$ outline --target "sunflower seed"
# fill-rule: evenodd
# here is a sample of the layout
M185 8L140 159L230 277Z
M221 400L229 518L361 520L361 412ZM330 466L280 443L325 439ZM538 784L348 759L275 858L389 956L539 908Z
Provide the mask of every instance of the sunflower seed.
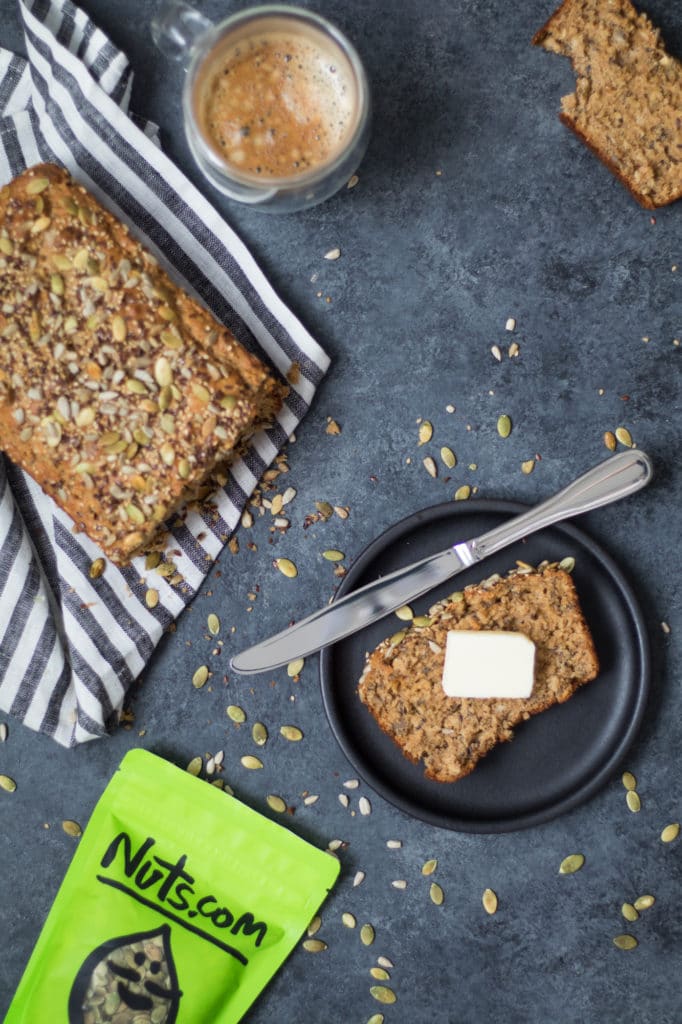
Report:
M276 568L284 575L288 578L294 578L299 574L296 565L290 559L284 558L277 558L274 563Z
M651 908L656 901L654 896L647 894L637 898L634 903L634 908L636 911L640 911Z
M202 665L193 673L192 682L193 687L198 689L203 687L207 681L209 676L209 670L206 665Z
M438 470L435 461L432 457L428 456L423 459L423 465L427 472L432 478L436 478L438 474Z
M307 933L308 937L313 937L319 930L321 926L322 922L320 915L315 915L311 921L307 929Z
M393 1004L396 1002L397 998L393 990L385 986L379 985L370 987L370 993L374 999L383 1004Z
M626 800L628 808L631 812L636 813L640 811L641 807L641 800L636 790L629 790L626 795Z
M261 722L255 722L252 728L252 736L254 743L258 746L264 746L268 738L268 733L265 725Z
M319 799L318 795L311 794L305 797L303 802L305 806L310 806L316 803Z
M559 874L573 874L583 867L585 860L584 855L577 853L579 854L568 855L561 863L559 869Z
M353 887L357 887L363 882L366 876L364 871L357 871L354 876L353 881Z
M7 792L11 793L15 791L17 787L15 780L8 776L4 774L0 774L0 788Z
M353 174L350 178L347 184L346 188L349 189L355 188L359 181L359 175ZM382 1016L382 1021L368 1021L367 1024L382 1024L383 1018Z
M636 921L639 917L638 911L634 905L626 902L621 906L621 912L624 919L630 922Z
M433 425L428 421L423 421L419 426L418 436L420 446L429 442L433 435Z
M497 344L493 344L490 351L495 359L499 362L502 358L502 354L500 349Z
M534 471L535 465L535 459L531 459L523 462L522 461L521 468L523 474L528 475Z
M667 843L671 842L678 838L680 831L680 823L671 823L662 830L660 838L662 842Z
M496 913L498 906L498 899L496 894L491 888L486 888L482 895L482 903L485 910L490 916Z
M4 723L0 723L0 742L5 742L8 737L8 728L7 724L3 722Z
M361 816L367 816L371 814L371 806L370 802L366 797L362 796L359 801L359 808Z
M345 557L344 553L338 550L333 549L329 549L322 552L323 559L333 562L338 562L342 561Z
M261 760L253 755L245 755L240 758L240 761L243 767L250 770L254 770L263 769L263 764Z
M519 355L520 348L518 344L515 340L509 347L508 351L508 355L511 359Z
M444 892L440 885L436 883L431 883L429 894L431 901L438 906L442 905L444 901Z
M369 972L372 977L376 980L383 981L388 981L390 978L390 974L386 969L379 967L372 967Z
M341 918L343 923L345 927L352 929L356 928L357 922L355 916L349 912L344 912Z
M293 742L297 742L303 739L303 733L298 727L291 725L284 725L280 727L280 734L289 741Z
M627 428L621 426L616 429L615 434L617 440L625 447L632 448L633 444L632 436Z
M210 613L207 618L207 625L209 633L213 636L217 636L220 631L220 621L218 617L215 613Z
M344 808L348 808L349 804L349 799L348 795L344 793L340 793L338 796L338 801Z
M455 492L454 499L455 501L466 500L470 497L471 493L471 487L468 485L463 485Z
M400 849L402 846L402 840L391 839L386 842L387 849Z
M511 419L508 415L504 414L499 417L497 423L497 432L501 438L506 438L510 435L512 427Z
M447 469L453 469L457 463L456 454L448 447L442 447L440 451L441 460L442 460Z
M375 931L372 925L367 923L362 926L360 932L360 938L363 945L368 946L372 945L375 939Z
M626 950L630 950L636 948L638 944L637 940L634 936L627 934L621 934L614 937L613 942L619 949Z
M274 811L278 813L284 813L287 808L286 802L279 796L274 794L270 794L266 797L266 801L269 807Z
M289 663L287 666L287 673L290 678L293 678L299 675L303 668L304 664L304 658L297 658Z
M609 431L605 431L603 435L603 441L605 446L608 450L612 452L616 450L617 442L616 437L613 432Z
M68 835L74 838L79 838L82 834L82 829L78 822L69 819L62 821L62 830Z
M325 951L328 947L324 941L319 939L308 939L303 942L303 947L307 952L314 953Z
M236 723L242 723L246 721L246 713L242 707L235 705L229 705L226 709L226 713L231 720Z
M203 762L201 757L197 756L190 761L186 769L189 774L194 776L198 776L202 768Z
M341 839L332 839L328 844L327 850L334 852L339 849L343 847L344 843Z
M425 862L422 867L421 872L423 876L429 876L434 873L437 867L437 863L438 863L436 859L430 859Z
M627 791L631 791L636 789L636 778L631 772L627 771L623 773L621 780L624 787Z
M324 258L326 260L333 261L338 260L341 254L341 250L337 247L336 247L325 253Z
M354 790L359 787L359 780L355 779L348 779L343 784L344 788Z
M407 881L402 879L401 879L391 881L391 886L398 890L405 890L407 887Z

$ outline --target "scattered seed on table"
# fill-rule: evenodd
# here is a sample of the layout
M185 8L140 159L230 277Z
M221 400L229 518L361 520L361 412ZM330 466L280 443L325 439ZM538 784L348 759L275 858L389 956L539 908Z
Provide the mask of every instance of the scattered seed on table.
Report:
M655 902L655 897L649 894L645 894L637 898L634 903L634 909L640 911L651 908Z
M463 485L459 487L455 493L454 498L455 501L466 500L470 498L471 492L471 487L468 485Z
M234 722L238 724L244 723L246 720L246 712L240 706L234 705L229 705L226 709L227 716Z
M391 989L385 986L378 985L370 987L370 994L378 1001L384 1004L394 1004L397 999L395 992Z
M359 886L364 880L366 876L364 871L357 871L353 879L353 887Z
M516 321L514 317L509 317L506 322L505 327L506 331L514 331L516 327Z
M355 779L348 779L343 784L344 788L352 790L358 789L359 785L359 780Z
M423 421L419 426L418 436L419 438L419 446L428 443L431 439L433 435L433 425L428 421Z
M377 956L377 964L380 966L390 970L394 968L394 963L388 958L384 956Z
M437 867L438 861L435 859L430 859L425 862L422 867L421 872L423 876L429 876L434 873Z
M328 844L327 849L333 852L339 849L344 845L341 839L337 838L330 840Z
M319 799L318 795L311 794L306 796L303 801L305 806L310 806L316 803Z
M307 929L307 933L308 937L313 937L319 930L321 926L322 922L320 915L315 915L311 921Z
M637 908L633 905L626 902L621 906L621 913L625 920L632 922L638 920L639 916Z
M615 434L617 440L626 447L631 448L633 447L633 442L632 437L628 429L621 426L616 429Z
M372 967L369 972L372 977L376 980L381 981L386 981L390 980L390 976L389 972L385 969L380 967Z
M512 428L512 423L510 417L504 413L503 415L499 416L497 423L497 432L501 438L506 439L510 435Z
M660 838L662 842L669 843L677 839L680 833L680 823L671 823L662 830Z
M357 923L355 916L349 912L344 912L342 915L342 922L344 926L350 929L354 929L356 927Z
M441 459L446 467L449 469L453 469L457 463L456 455L449 447L444 446L440 450Z
M391 886L398 890L405 890L407 887L407 881L402 879L401 879L391 881Z
M433 903L438 906L442 905L444 901L444 892L440 885L434 882L430 885L429 894L430 898Z
M255 722L252 728L252 738L255 744L259 746L264 746L268 738L268 733L265 725L261 722Z
M383 1014L379 1013L374 1014L368 1019L367 1024L384 1024L385 1019Z
M338 550L334 549L328 549L324 551L323 550L322 555L325 560L333 562L338 562L342 561L345 557L344 553Z
M8 728L7 724L3 722L4 723L0 723L0 742L5 742L8 737Z
M426 456L422 461L424 467L426 471L432 478L436 478L438 474L438 470L435 461L431 456Z
M198 776L202 768L203 764L202 758L198 756L192 759L187 766L186 771L190 774L194 776Z
M636 813L640 811L641 807L641 800L636 790L629 790L626 795L627 806L631 812Z
M585 860L585 856L579 853L567 856L561 863L559 867L559 874L573 874L583 867Z
M217 636L220 631L220 621L218 617L215 613L210 613L207 618L207 624L209 632L212 636Z
M621 780L624 787L627 791L631 791L636 789L637 782L635 776L631 772L627 771L623 773Z
M206 665L202 665L194 671L192 682L193 687L198 689L203 687L207 681L209 676L209 670Z
M626 950L630 950L636 948L638 944L637 940L634 936L627 934L621 934L614 937L613 942L619 949Z
M502 360L502 355L501 350L497 344L493 344L490 351L493 356L498 362Z
M603 435L603 441L605 446L608 450L612 452L616 450L617 444L616 438L614 433L610 431L606 431Z
M88 574L91 579L99 579L103 574L106 567L106 563L104 558L97 558L90 565Z
M62 828L65 833L74 838L79 838L82 834L82 829L78 822L68 819L63 821L62 822Z
M328 947L324 941L319 939L306 939L303 943L303 947L307 952L314 953L325 951Z
M287 578L294 578L299 574L296 566L290 559L284 558L277 558L274 562L275 567Z
M386 842L387 848L392 849L398 849L402 847L402 840L391 839Z
M495 892L491 888L486 888L482 895L482 903L485 910L490 916L496 913L498 906L498 898Z
M520 349L519 344L515 341L510 344L508 351L508 356L511 358L518 356Z
M360 798L358 806L359 806L360 814L363 816L367 816L371 814L371 806L370 801L364 796Z
M348 808L349 804L349 799L348 795L344 793L340 793L338 796L338 801L344 808Z
M304 666L304 658L297 658L289 663L287 666L287 672L288 676L292 678L299 675L302 670Z
M303 732L298 727L291 725L284 725L280 727L280 733L286 740L293 742L297 742L303 739Z
M360 932L360 938L363 945L368 946L372 945L375 939L375 931L372 925L367 923L362 926Z
M267 805L274 811L278 813L285 813L287 805L283 798L275 794L271 794L266 797Z
M261 760L253 755L245 755L240 758L240 761L243 767L250 770L257 770L263 768L263 764Z
M159 592L155 589L151 588L146 591L145 596L145 602L148 608L152 609L158 606L159 602Z
M523 462L522 461L521 468L523 474L528 475L534 471L535 465L535 459L531 459Z
M325 253L324 258L325 260L332 261L338 260L341 255L341 249L336 247Z

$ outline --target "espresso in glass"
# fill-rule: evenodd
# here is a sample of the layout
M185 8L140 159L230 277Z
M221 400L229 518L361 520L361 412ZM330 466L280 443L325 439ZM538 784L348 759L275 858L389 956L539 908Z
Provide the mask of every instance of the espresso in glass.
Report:
M237 180L263 183L304 178L334 163L347 147L358 125L359 100L356 74L342 49L322 30L298 20L274 16L260 18L255 23L243 25L219 40L204 60L194 83L192 102L197 128L215 156L225 163Z

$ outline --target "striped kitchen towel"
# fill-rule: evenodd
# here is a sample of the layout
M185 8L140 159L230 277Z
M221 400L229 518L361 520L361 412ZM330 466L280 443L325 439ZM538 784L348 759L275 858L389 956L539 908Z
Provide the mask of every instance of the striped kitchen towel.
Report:
M129 114L132 73L126 58L83 12L67 0L19 0L28 59L0 49L0 184L6 183L26 167L45 160L62 165L131 228L174 278L209 307L247 347L259 353L284 375L295 360L301 373L273 427L255 436L243 458L232 466L229 481L211 502L219 515L192 513L173 533L174 560L185 583L175 587L155 573L153 586L160 592L160 603L151 610L145 603L144 559L121 571L108 562L104 576L92 581L87 570L100 552L30 478L0 454L0 707L67 747L103 735L117 723L127 689L145 666L165 630L192 599L211 564L238 523L245 504L261 476L303 417L329 362L327 356L275 294L245 247L200 193L162 152L155 127Z

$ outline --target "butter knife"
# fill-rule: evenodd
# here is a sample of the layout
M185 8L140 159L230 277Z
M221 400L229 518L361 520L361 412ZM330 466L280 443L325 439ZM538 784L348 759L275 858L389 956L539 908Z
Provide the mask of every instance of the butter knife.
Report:
M289 663L296 658L308 656L325 646L342 639L429 591L461 571L534 532L560 521L616 501L641 489L651 480L653 473L651 460L643 451L629 450L611 457L587 472L551 498L474 539L456 544L445 550L400 569L369 584L322 608L281 632L241 652L231 659L231 669L240 674L251 674L270 670Z

